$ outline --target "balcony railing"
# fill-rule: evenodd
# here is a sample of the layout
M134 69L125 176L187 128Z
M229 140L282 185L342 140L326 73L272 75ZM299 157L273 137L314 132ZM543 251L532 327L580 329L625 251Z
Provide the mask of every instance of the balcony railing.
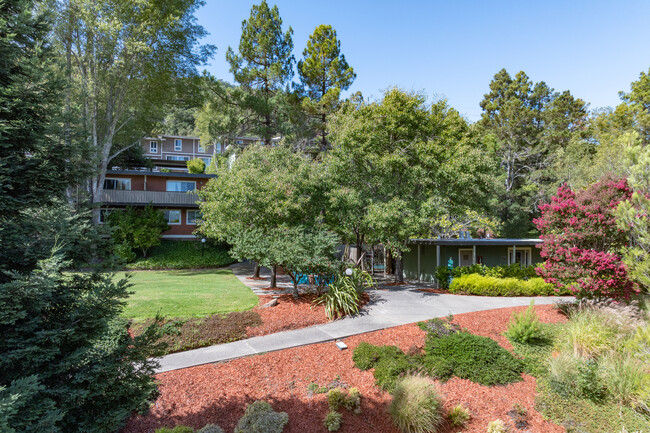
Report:
M148 191L116 190L104 190L102 196L102 202L105 204L122 204L145 205L150 203L154 205L173 205L196 206L196 202L199 200L197 194L184 192Z

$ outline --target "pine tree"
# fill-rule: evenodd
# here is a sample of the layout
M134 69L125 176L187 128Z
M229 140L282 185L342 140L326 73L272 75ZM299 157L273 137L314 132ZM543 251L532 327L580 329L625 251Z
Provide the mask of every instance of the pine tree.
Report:
M340 50L340 42L337 38L336 31L329 25L319 25L311 36L303 53L304 59L298 62L298 71L303 85L307 93L307 97L303 101L303 106L311 115L316 117L317 123L315 128L321 138L321 150L325 150L329 145L326 137L327 123L327 116L335 110L338 105L341 90L348 90L356 77L353 68L349 66L344 56Z
M282 29L282 22L276 5L271 10L264 0L260 4L252 7L249 19L242 22L242 30L238 55L229 47L226 55L236 82L240 84L243 94L239 95L238 104L252 114L250 132L261 137L265 144L270 144L272 138L288 129L289 105L287 99L288 86L293 76L293 65L295 60L292 54L293 46L292 37L293 31L291 27L284 33Z

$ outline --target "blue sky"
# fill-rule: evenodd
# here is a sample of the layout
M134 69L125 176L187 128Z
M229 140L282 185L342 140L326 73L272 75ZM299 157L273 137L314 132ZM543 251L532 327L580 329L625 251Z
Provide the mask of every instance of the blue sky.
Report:
M494 74L504 67L513 75L523 69L533 81L544 81L557 91L566 90L590 103L591 108L614 106L620 102L617 91L628 90L630 83L638 78L640 72L650 69L650 1L549 1L533 3L528 1L465 1L361 0L301 1L279 0L268 4L277 4L285 29L292 26L295 58L300 59L309 36L318 24L330 24L336 29L344 56L358 75L349 92L361 91L366 97L379 98L386 87L397 86L409 90L423 91L431 97L446 97L451 105L472 121L479 120L481 112L479 104ZM206 69L219 78L233 82L224 54L229 46L237 49L241 32L241 22L249 17L251 6L260 2L207 0L207 4L197 12L198 21L211 34L205 41L217 46L218 51Z

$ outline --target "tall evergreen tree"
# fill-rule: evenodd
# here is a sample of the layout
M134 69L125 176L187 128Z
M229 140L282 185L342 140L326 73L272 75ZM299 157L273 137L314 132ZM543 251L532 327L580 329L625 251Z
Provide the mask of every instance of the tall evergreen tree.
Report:
M0 431L5 432L63 432L76 431L99 432L114 431L121 426L133 410L146 408L157 390L152 375L156 363L147 359L157 353L153 344L155 332L152 327L142 337L130 337L127 323L119 317L128 293L128 281L113 282L112 275L87 273L73 274L63 272L73 258L63 244L67 243L83 249L76 254L92 255L87 243L75 239L75 234L87 235L87 229L81 226L82 215L72 213L69 206L59 204L77 178L89 174L77 170L82 155L65 128L64 82L60 60L47 40L50 29L47 17L40 13L43 5L30 0L0 1L0 252L0 419Z
M295 60L292 54L293 46L292 37L293 31L291 27L284 33L282 29L282 21L277 6L270 8L265 0L258 5L253 5L249 19L242 22L242 33L237 54L229 46L226 57L236 82L240 84L243 94L239 95L238 104L252 114L250 132L262 138L265 144L271 144L271 139L279 134L283 134L288 127L287 123L289 107L286 93L289 89L289 84L293 76L293 65Z
M336 32L331 25L319 25L310 37L306 47L303 52L304 59L298 62L298 71L307 96L302 103L307 112L316 118L315 128L321 138L321 150L325 150L329 146L326 136L327 124L327 116L333 112L338 104L341 91L348 89L356 77L353 68L349 66L340 49L340 42L337 38Z
M531 220L538 214L537 206L557 186L557 178L552 169L554 158L558 150L565 148L586 120L586 105L581 99L576 99L568 92L557 93L544 82L535 83L521 70L514 78L503 68L494 77L490 85L490 90L481 102L483 113L480 125L487 135L491 135L496 142L495 155L501 166L501 190L496 201L496 212L504 223L504 231L507 236L521 237L535 234L535 229Z

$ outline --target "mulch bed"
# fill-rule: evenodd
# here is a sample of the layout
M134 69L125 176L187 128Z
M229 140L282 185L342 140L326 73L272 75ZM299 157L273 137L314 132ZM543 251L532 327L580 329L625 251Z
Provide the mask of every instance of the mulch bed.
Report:
M284 331L303 328L325 323L329 321L326 315L324 305L314 305L313 301L318 297L316 294L302 294L298 299L289 294L282 295L268 295L260 296L260 300L258 306L253 310L259 314L262 320L262 326L251 327L247 329L247 333L248 337L259 336ZM278 303L275 307L262 308L260 307L274 298L278 298ZM370 300L369 295L365 292L362 296L362 301L361 308Z
M269 400L275 410L288 412L290 421L283 432L289 433L324 432L323 419L328 410L325 393L313 395L306 389L310 382L315 382L322 386L337 378L351 387L358 387L362 395L362 414L355 415L343 410L343 432L375 433L379 432L398 433L386 411L392 397L375 386L372 371L359 371L352 361L353 349L362 341L378 344L395 344L405 351L414 346L423 347L426 334L414 324L354 336L344 340L350 349L339 351L332 342L300 347L239 359L224 363L206 365L159 374L160 396L146 416L135 416L129 422L123 433L149 433L162 426L187 425L198 428L208 423L216 423L231 433L244 411L245 405L259 399ZM528 410L528 432L564 432L563 428L544 420L534 408L535 378L524 374L524 381L504 386L486 387L462 379L454 378L438 386L445 400L444 406L446 410L460 403L471 409L472 417L464 429L446 427L444 433L467 432L472 433L485 432L488 422L498 418L507 422L514 432L518 432L508 414L516 403ZM517 307L457 315L453 320L473 333L493 338L508 349L508 341L500 334L506 330L513 311L523 311L526 307ZM535 310L542 321L556 323L566 319L551 306L536 306Z

